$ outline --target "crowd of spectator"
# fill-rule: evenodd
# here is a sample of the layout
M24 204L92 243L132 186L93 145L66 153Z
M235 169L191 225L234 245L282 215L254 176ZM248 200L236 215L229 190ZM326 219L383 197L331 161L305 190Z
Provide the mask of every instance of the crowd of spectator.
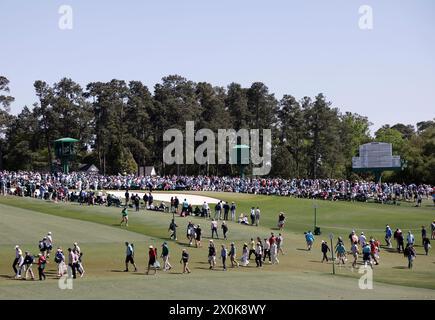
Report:
M430 185L418 184L393 183L366 181L355 181L331 179L306 179L252 178L205 176L148 176L126 175L105 175L81 172L73 172L68 174L58 173L44 173L20 171L16 172L0 171L0 193L34 197L46 197L55 195L56 199L61 200L73 196L80 197L84 191L85 195L91 192L99 199L100 190L163 190L167 191L176 190L229 192L285 196L314 199L356 201L373 201L383 203L396 203L400 201L415 201L417 205L421 205L422 199L432 197L435 204L435 189Z

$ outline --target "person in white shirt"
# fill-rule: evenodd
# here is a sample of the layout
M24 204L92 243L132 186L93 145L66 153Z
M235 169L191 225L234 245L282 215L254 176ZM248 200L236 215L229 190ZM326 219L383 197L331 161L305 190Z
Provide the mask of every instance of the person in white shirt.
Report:
M20 270L16 268L19 262L21 256L22 258L22 251L19 246L20 245L16 245L15 248L15 257L12 265L14 272L15 277L17 277L19 271Z
M363 247L364 247L367 242L366 237L364 234L364 232L361 232L361 234L359 238L359 242L362 248Z
M46 238L45 245L46 243L46 255L49 256L49 255L52 250L53 246L52 233L50 232L48 232Z
M257 267L262 267L262 257L263 251L262 246L260 242L257 242L255 252L256 257L255 259Z
M415 238L411 231L408 231L407 242L408 245L414 245L415 239Z
M273 264L278 264L279 262L278 258L277 257L278 255L277 244L275 241L270 247L270 252L272 263Z
M258 226L260 221L260 212L261 214L259 207L257 207L255 211L255 222L256 226Z

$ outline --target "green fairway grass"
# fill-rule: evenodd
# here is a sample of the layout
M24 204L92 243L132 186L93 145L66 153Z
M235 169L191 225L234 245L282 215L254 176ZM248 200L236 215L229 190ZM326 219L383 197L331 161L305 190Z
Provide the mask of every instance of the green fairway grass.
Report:
M178 242L169 241L173 269L166 273L159 271L157 276L144 275L147 259L147 249L150 244L159 247L169 236L168 227L172 214L141 210L137 213L130 209L129 227L119 227L121 208L97 206L81 206L75 203L56 203L26 198L0 197L0 299L42 299L46 298L65 299L89 298L98 299L233 299L394 299L398 298L435 299L435 260L433 255L423 256L423 248L418 246L414 270L407 270L407 260L400 254L382 249L381 254L381 264L374 268L374 290L361 290L358 286L359 272L350 268L351 256L346 267L336 267L336 276L331 276L332 264L321 263L320 239L328 240L328 233L335 233L334 245L337 236L342 235L348 248L347 236L352 229L377 237L383 242L383 230L387 222L394 229L399 226L405 234L409 229L413 229L417 244L421 244L420 229L423 224L429 229L430 222L435 219L435 211L429 202L424 202L424 207L416 208L406 202L396 206L374 204L318 201L317 224L321 227L322 235L316 237L313 251L306 252L303 231L313 230L314 208L311 200L282 197L224 193L201 192L194 193L237 202L237 217L241 212L248 213L251 206L259 206L262 211L260 227L245 226L229 222L229 241L218 240L216 244L235 242L240 256L242 244L252 237L267 237L276 227L278 212L284 211L288 222L283 233L285 256L280 256L280 265L265 264L264 268L258 270L253 259L247 268L230 269L224 273L218 258L216 270L209 271L207 261L207 246L210 235L210 220L202 218L184 218L176 217ZM73 290L60 290L55 277L55 264L48 264L48 278L45 282L14 280L11 266L14 256L14 247L17 243L25 250L37 251L37 243L48 231L52 231L55 246L61 245L65 250L77 240L84 253L83 259L86 272L84 278L75 280ZM203 248L190 248L192 273L188 275L181 274L180 256L182 248L187 247L186 228L189 219L201 224L203 231ZM138 273L124 273L125 240L135 243Z

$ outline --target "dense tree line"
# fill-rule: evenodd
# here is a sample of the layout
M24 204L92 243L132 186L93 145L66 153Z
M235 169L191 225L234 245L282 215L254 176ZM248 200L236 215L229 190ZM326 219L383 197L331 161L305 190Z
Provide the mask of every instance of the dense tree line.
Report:
M84 88L70 79L64 78L52 85L39 80L33 84L37 100L31 107L25 106L18 115L10 115L10 106L14 99L10 94L8 79L0 75L0 168L10 170L50 170L56 162L52 142L59 137L72 137L80 140L75 166L79 163L94 163L104 174L115 174L129 172L137 172L138 166L154 165L161 174L237 174L237 168L230 165L166 165L161 161L164 147L163 132L171 127L185 131L185 122L194 120L196 130L207 127L215 132L219 129L272 129L272 170L269 175L278 177L341 178L354 178L351 168L351 157L357 155L359 145L373 140L393 143L393 153L401 155L406 162L406 166L402 171L388 174L385 178L401 182L435 182L435 122L431 120L418 123L417 127L401 124L382 126L372 138L369 132L370 122L366 117L348 112L343 113L329 102L323 94L299 99L286 94L279 101L264 83L255 82L247 89L233 82L226 87L217 87L205 82L195 83L177 75L170 75L154 86L153 93L139 81L113 80L109 82L91 82Z

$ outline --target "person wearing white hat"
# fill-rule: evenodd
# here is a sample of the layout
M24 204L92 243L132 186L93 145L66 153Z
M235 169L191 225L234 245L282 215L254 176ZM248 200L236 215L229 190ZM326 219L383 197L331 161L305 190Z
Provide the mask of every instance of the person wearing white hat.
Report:
M46 254L48 258L49 256L49 255L52 250L53 246L52 233L50 232L48 232L46 238L45 242L46 246Z
M154 269L154 275L156 274L157 270L156 264L157 254L157 249L150 245L149 248L149 260L146 274L148 275L151 267Z
M361 232L361 234L359 238L359 242L362 248L363 247L366 245L367 241L366 236L365 237L364 232Z
M13 268L15 277L19 276L18 275L19 269L17 269L17 266L20 259L21 256L22 258L22 251L19 246L20 245L16 245L15 248L15 257L13 262L12 267Z

